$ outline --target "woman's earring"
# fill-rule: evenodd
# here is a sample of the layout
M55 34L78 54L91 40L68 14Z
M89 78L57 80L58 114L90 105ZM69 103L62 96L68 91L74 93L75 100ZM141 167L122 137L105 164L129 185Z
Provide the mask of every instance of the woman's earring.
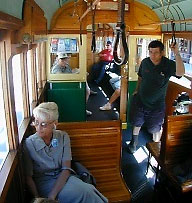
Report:
M54 124L53 129L56 130L56 124Z

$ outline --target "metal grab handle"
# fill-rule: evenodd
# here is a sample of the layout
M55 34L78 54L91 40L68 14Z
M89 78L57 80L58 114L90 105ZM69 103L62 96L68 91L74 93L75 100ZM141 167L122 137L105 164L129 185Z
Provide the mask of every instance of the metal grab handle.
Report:
M92 38L91 51L94 53L96 50L96 42L95 31L93 31L92 34Z
M82 47L82 22L80 20L80 44Z
M114 62L118 65L122 65L127 63L128 59L128 57L129 53L127 44L126 40L125 27L126 27L124 21L124 16L125 4L125 0L119 0L118 7L118 21L116 29L117 29L117 33L115 41L114 49L113 54L114 58ZM124 54L123 58L119 58L117 53L118 47L118 46L120 43L120 38L122 41L122 45L124 53Z
M175 45L176 44L175 31L175 24L172 20L171 23L172 31L172 35L171 44Z
M114 59L115 64L120 65L126 64L128 60L128 57L129 53L127 44L126 39L125 30L119 30L121 31L117 31L117 34L115 42L114 47L113 53ZM122 40L122 44L124 53L123 58L119 58L118 56L117 49L118 51L118 46L120 42L120 36ZM125 27L123 23L122 28L123 26Z

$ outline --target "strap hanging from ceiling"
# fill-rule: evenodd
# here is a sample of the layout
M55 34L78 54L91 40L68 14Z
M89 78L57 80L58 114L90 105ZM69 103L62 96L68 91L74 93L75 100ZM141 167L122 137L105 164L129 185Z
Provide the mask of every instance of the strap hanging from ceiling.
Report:
M114 62L118 65L122 65L127 63L128 59L128 57L129 53L127 44L126 40L125 25L124 18L125 4L125 0L119 0L118 5L118 20L116 28L116 36L114 48L113 54L114 58ZM118 57L118 47L120 48L120 53L122 53L124 54L122 58ZM120 44L120 39L122 43L122 47L119 46Z
M176 44L175 31L175 24L172 20L171 22L172 32L171 44L175 45Z
M165 11L164 4L163 0L160 0L162 6L163 12L162 10L163 16L165 21L169 19L168 16L169 7L171 3L171 0L167 0L168 6L167 4L166 13L165 15ZM174 46L176 44L175 31L175 22L173 20L175 19L172 19L171 22L172 35L171 40L171 42ZM180 17L179 18L180 20Z
M96 4L93 9L93 6L91 6L92 12L92 40L91 51L94 53L96 50L96 40L95 25L95 18L96 8Z
M80 44L82 47L82 22L80 20Z

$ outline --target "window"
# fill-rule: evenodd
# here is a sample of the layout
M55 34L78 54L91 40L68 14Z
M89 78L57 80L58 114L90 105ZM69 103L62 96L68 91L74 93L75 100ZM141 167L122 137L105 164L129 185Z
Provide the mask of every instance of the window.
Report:
M7 132L6 124L5 119L4 101L3 96L2 79L1 74L1 66L0 69L0 116L1 114L0 119L0 171L2 167L7 155L9 151L8 139Z
M31 105L33 101L32 90L32 73L31 66L32 68L31 61L31 50L27 52L27 67L28 81L28 85L29 97L29 101Z
M179 47L180 54L184 63L185 68L185 72L186 74L191 76L192 78L192 42L191 40L187 40L182 38L177 38L176 40ZM175 60L175 58L173 53L170 49L169 52L169 58L173 60ZM170 45L171 41L171 39L169 42Z
M44 83L45 85L44 81L46 81L45 63L45 45L43 42L38 44L36 50L35 49L36 56L34 60L36 61L36 69L37 83L38 91L43 88Z
M24 118L23 103L22 85L21 72L20 54L16 54L12 59L13 81L14 89L15 105L17 121L17 124L18 128L19 128Z
M77 53L79 52L78 43L78 39L76 38L53 38L51 39L50 48L50 53L54 53L56 54L60 52L65 53Z

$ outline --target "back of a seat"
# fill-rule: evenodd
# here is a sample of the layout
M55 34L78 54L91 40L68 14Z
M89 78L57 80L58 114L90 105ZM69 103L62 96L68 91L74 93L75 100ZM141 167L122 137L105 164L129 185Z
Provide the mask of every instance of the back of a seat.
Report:
M120 121L104 121L100 122L96 121L88 121L86 122L60 123L58 124L57 129L64 130L69 134L71 141L72 155L74 160L81 162L93 175L96 179L97 189L102 193L109 199L109 202L130 202L131 197L130 192L126 186L121 174L121 168L120 170L121 162L121 125Z
M189 157L189 153L192 152L192 114L188 114L184 115L176 115L168 116L165 120L164 129L162 138L160 156L162 161L166 164L171 166L176 164L188 157Z

